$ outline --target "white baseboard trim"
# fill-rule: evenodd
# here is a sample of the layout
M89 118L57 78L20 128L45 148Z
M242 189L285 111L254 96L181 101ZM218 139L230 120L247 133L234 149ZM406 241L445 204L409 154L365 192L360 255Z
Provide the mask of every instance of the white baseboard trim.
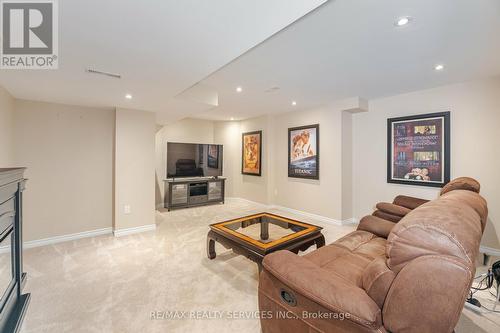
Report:
M156 224L150 224L148 225L144 225L142 226L129 228L114 230L113 233L115 237L119 237L138 233L150 231L154 231L156 228Z
M237 197L226 197L225 199L226 201L231 200L243 201L249 203L256 205L257 205L263 206L267 208L270 206L268 205L254 201L245 198Z
M103 228L99 229L77 233L65 235L58 236L36 240L34 240L23 242L23 248L25 249L37 247L59 243L76 240L84 238L99 236L103 235L112 234L112 228ZM0 247L0 253L4 253L10 251L10 245L7 245Z
M225 199L239 200L243 201L257 205L263 206L263 209L271 210L272 209L279 210L306 217L314 219L323 222L339 226L340 225L350 224L353 223L357 223L355 219L353 218L345 221L341 221L327 217L315 214L294 209L282 206L272 204L268 205L253 201L245 198L237 197L229 197Z
M339 225L343 225L343 222L338 220L323 216L311 213L298 210L290 208L277 205L271 205L267 207L270 209L274 209L283 211L303 216L317 220L323 222L336 225L339 226Z
M497 256L495 257L500 257L500 249L493 248L481 245L480 248L480 253L488 255Z
M359 224L359 219L353 217L342 221L342 225L348 225L355 224L355 225Z

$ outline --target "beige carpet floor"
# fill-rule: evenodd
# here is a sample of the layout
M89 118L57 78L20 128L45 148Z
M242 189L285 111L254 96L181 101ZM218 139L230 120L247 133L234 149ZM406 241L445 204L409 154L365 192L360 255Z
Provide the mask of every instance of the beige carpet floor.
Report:
M217 258L209 261L206 256L206 236L208 224L244 215L263 211L263 207L241 200L230 200L224 205L213 206L157 213L158 227L156 231L116 238L110 235L84 239L25 250L24 267L29 276L26 291L32 293L32 300L22 329L22 333L65 332L204 332L260 332L259 322L256 318L258 273L256 264L216 244ZM500 326L492 321L464 310L457 332L499 332ZM270 211L323 226L327 244L352 231L354 226L338 226L326 224L284 212Z

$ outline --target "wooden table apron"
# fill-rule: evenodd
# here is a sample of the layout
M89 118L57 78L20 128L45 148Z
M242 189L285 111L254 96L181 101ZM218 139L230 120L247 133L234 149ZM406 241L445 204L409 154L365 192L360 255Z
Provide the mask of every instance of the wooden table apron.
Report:
M237 254L242 255L255 262L258 264L260 271L262 262L265 255L279 250L288 250L296 253L307 250L311 246L315 244L319 248L325 245L325 239L320 229L312 233L283 242L267 249L262 249L230 234L216 231L218 230L211 229L207 235L207 255L210 260L216 258L215 246L215 242L219 243L227 249L231 249Z

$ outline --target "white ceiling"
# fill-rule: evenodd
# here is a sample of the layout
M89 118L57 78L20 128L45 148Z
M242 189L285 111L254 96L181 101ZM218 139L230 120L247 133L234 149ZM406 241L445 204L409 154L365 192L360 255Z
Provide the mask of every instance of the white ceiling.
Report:
M336 100L358 96L369 99L500 74L500 0L329 0L239 0L105 0L59 0L59 34L60 70L0 70L0 84L18 98L91 106L126 107L157 112L158 122L164 123L187 116L219 120L242 119L263 114L305 109L329 103ZM87 67L123 74L120 80L84 73ZM400 28L393 26L396 18L405 15L413 17L411 24ZM437 73L432 69L436 63L445 63L445 70ZM238 95L235 91L236 86L242 86L244 91ZM134 95L132 100L124 99L126 92ZM195 96L198 91L204 91L205 96ZM297 106L291 107L291 100L297 100ZM272 92L265 92L273 87L281 88ZM199 103L207 99L218 103Z
M0 70L0 84L17 98L90 106L125 107L159 112L160 118L164 121L181 117L187 112L192 113L207 109L206 105L175 99L175 96L326 1L324 0L121 0L59 0L59 70ZM87 67L122 74L122 80L85 73ZM133 95L132 101L124 98L126 92Z
M332 0L200 82L218 91L219 106L207 112L200 113L195 117L221 120L242 119L259 115L311 108L337 100L358 96L368 99L380 97L500 74L500 0L405 0ZM406 15L413 18L410 24L404 27L397 27L393 24L397 18ZM446 68L440 72L434 71L433 66L442 62ZM275 85L281 88L277 92L264 92ZM235 87L241 85L244 90L239 94L235 92ZM291 100L297 100L297 106L291 107Z

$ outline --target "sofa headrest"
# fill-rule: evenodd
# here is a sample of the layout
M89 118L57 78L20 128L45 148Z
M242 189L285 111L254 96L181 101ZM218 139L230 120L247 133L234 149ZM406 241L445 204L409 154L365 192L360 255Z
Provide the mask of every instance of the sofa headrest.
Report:
M472 178L468 177L460 177L453 180L447 184L443 187L440 193L440 195L456 190L466 190L478 193L480 192L480 186L479 182Z
M487 216L487 207L486 202L478 193L466 190L454 190L417 208L405 216L392 230L388 238L386 250L388 267L397 273L409 262L424 255L444 255L456 257L472 266L479 249L479 245Z

